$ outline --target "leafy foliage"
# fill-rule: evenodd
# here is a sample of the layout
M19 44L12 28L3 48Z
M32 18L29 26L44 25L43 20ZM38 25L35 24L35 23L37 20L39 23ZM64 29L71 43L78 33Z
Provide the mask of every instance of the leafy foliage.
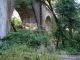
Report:
M25 45L16 46L6 50L2 51L0 49L0 59L3 60L63 60L61 58L54 54L49 54L49 53L44 55L42 54L37 53L35 49L31 49L29 48L24 44Z
M36 47L40 46L41 43L46 44L47 46L47 44L49 40L49 39L48 35L44 33L42 36L39 35L37 31L23 30L21 30L17 32L10 32L9 35L3 38L4 43L3 44L1 48L4 49L10 48L11 46L23 44L27 44L29 46Z
M17 0L17 3L13 6L16 8L21 8L23 6L30 8L31 8L31 2L34 0Z
M79 37L79 29L78 31L79 27L80 23L79 25L80 22L78 16L76 15L80 13L77 13L78 11L76 7L75 8L75 4L74 0L63 0L65 1L61 0L57 0L55 3L55 12L57 16L59 23L58 24L58 28L54 35L55 35L55 36L57 40L57 46L59 49L66 50L71 54L75 55L80 54L79 47L80 47L79 43L80 45L79 40L80 40ZM77 34L76 32L77 30Z
M59 49L67 50L70 54L75 54L73 55L80 54L80 42L79 44L80 38L79 39L80 35L80 31L79 33L78 29L80 25L79 22L80 24L79 18L80 18L79 14L80 16L79 9L80 11L80 7L78 10L75 6L75 4L74 0L35 0L42 3L43 3L51 10L55 20L58 21L57 26L58 24L58 28L56 32L52 34L54 34L55 35L57 42L56 46L60 48ZM22 31L14 33L10 33L10 34L2 40L4 40L4 44L1 46L1 49L6 49L11 47L15 45L24 44L28 45L29 46L36 47L40 46L41 43L46 44L44 45L48 45L45 43L48 43L49 37L48 38L47 34L43 34L41 37L37 32L38 31L32 31L28 30L26 31L22 30ZM28 7L31 8L31 2L34 0L17 0L17 4L16 2L15 7L16 8L26 7L24 8ZM55 7L54 4L51 3L54 2L55 2ZM76 29L78 33L74 33L76 32ZM49 50L53 50L51 49L49 48ZM67 29L69 30L66 30Z

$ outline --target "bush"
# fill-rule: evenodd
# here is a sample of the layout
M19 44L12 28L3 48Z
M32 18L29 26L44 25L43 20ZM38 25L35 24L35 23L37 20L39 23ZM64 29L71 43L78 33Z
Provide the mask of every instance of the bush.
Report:
M63 60L61 58L56 55L52 54L49 54L41 55L38 53L37 53L35 49L31 49L29 48L24 44L22 45L13 47L9 49L1 51L0 49L0 59L3 60Z
M68 47L64 50L67 51L69 55L80 55L80 53L76 48L72 47Z
M76 55L80 55L80 31L73 31L73 33L72 37L70 36L68 31L66 30L60 30L62 31L57 30L54 35L56 37L56 41L58 44L58 46L57 46L59 50L60 48L59 52L60 51L64 50L66 54ZM79 30L80 30L80 29L79 28Z
M3 42L4 42L2 46L1 47L2 49L6 49L15 45L25 44L29 46L36 47L37 47L42 43L47 45L47 44L49 40L49 39L48 35L44 33L42 36L39 35L37 31L23 30L21 30L17 32L10 32L9 35L3 38Z
M12 17L11 22L15 24L13 25L18 25L16 26L22 25L22 21L21 21L20 17Z

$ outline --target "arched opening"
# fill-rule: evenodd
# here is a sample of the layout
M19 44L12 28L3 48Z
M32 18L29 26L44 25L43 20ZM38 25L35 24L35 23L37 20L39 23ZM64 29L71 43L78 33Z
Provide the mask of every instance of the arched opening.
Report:
M10 29L15 31L16 28L22 28L22 21L20 16L18 12L14 9L11 17L11 25Z
M20 7L22 8L16 8L16 9L20 16L22 21L22 24L23 28L28 29L34 30L37 29L37 23L36 22L34 13L32 9L25 7L27 8L23 7Z
M47 16L45 22L45 29L49 34L51 30L51 20L50 16Z

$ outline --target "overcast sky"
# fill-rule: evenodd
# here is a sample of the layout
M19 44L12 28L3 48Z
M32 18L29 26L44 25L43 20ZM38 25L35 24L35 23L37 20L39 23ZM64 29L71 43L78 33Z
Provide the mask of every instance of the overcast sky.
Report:
M80 3L80 0L76 0L77 3Z

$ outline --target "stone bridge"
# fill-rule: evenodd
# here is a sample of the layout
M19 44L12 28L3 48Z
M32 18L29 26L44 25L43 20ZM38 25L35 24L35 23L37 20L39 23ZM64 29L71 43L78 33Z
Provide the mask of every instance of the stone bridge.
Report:
M14 2L15 2L15 0L0 0L0 38L2 38L7 35L10 29L10 20L11 20L11 17L14 9L13 5L14 6ZM51 27L51 22L52 22L52 14L51 11L43 3L41 7L42 7L42 25L46 29L46 31L49 31ZM26 9L26 12L22 11L16 9L19 14L22 20L22 22L24 27L26 26L26 23L33 23L32 21L34 21L36 24L35 18L32 11L32 15L29 14L31 13L31 10L30 13L28 13L29 11L28 9ZM40 14L39 13L40 13L39 4L38 3L35 3L35 7L37 11L36 11L38 13L38 17L41 17L39 16ZM25 17L27 17L27 19L24 19ZM20 14L20 13L23 13L24 12L24 14ZM25 13L27 13L25 14ZM22 9L21 9L22 10ZM30 15L30 16L29 15ZM23 17L24 17L24 18ZM55 24L55 23L54 24Z

